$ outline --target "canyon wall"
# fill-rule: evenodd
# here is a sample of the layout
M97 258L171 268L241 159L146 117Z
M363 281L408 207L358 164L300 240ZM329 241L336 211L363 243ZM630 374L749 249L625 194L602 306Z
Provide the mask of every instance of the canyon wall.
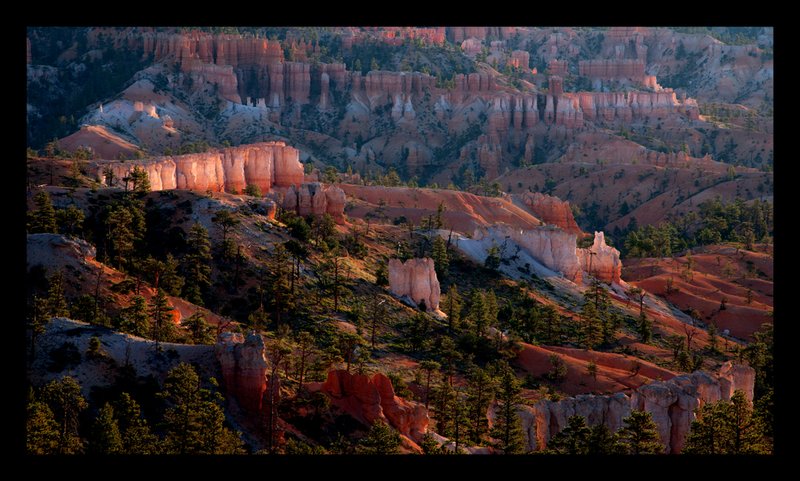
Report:
M523 205L546 224L555 225L568 232L576 234L582 233L575 220L569 202L560 200L559 198L538 192L527 192L516 197L521 201Z
M106 170L113 172L115 185L122 185L122 179L130 174L136 166L147 171L152 190L184 189L197 191L232 192L241 192L250 184L256 185L265 193L269 192L273 186L284 187L302 184L304 176L303 167L299 160L299 150L282 142L266 142L222 149L203 153L158 157L149 159L126 161L95 161L96 175L99 182L107 185Z
M440 285L435 271L433 258L415 258L403 262L398 259L391 259L388 264L389 283L391 292L398 296L407 296L419 305L424 300L427 311L438 311L440 298Z
M338 187L330 185L325 185L319 182L313 182L289 187L284 195L283 208L295 212L301 216L313 215L321 216L327 213L331 215L337 224L345 223L344 212L346 197L344 191Z
M643 386L634 391L631 396L621 393L610 395L581 395L556 401L543 400L530 407L526 406L519 411L530 450L539 451L545 449L548 441L557 433L566 427L569 416L580 415L585 417L589 426L604 424L613 432L623 427L623 420L633 410L650 412L657 426L659 435L666 453L680 453L685 444L691 423L695 418L695 410L704 404L730 399L735 390L743 390L748 400L752 401L755 373L751 367L726 362L715 376L701 371L674 377L666 381L658 381Z
M620 252L613 247L607 245L604 238L604 232L594 232L594 241L592 246L588 248L578 248L577 251L579 262L583 271L589 273L604 282L613 282L620 283L621 277L622 264L620 260Z

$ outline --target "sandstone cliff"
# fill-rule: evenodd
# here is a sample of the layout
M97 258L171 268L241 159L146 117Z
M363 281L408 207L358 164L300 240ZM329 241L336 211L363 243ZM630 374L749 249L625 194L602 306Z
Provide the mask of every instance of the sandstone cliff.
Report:
M606 244L603 231L595 232L593 245L588 248L581 248L577 249L578 257L583 271L588 273L605 282L614 282L619 283L622 269L622 264L619 258L620 254L618 250Z
M568 232L578 234L582 233L575 220L569 202L560 200L559 198L537 192L528 192L518 196L519 200L537 217L547 224L555 225Z
M241 192L250 184L256 185L265 193L270 191L273 186L286 187L302 184L303 178L303 167L299 160L298 150L281 142L266 142L222 149L203 153L161 157L132 161L94 161L98 182L107 183L104 171L109 168L114 173L115 185L122 185L122 179L130 174L137 165L148 173L152 190L182 189L199 191L232 192Z
M390 289L396 296L407 296L419 305L423 300L427 310L432 311L438 310L440 297L440 285L435 272L433 259L429 258L411 259L403 262L398 259L391 259L388 264Z
M214 348L215 354L221 368L223 385L227 393L235 398L241 408L252 414L261 413L263 396L267 388L267 371L269 364L265 356L265 346L262 337L254 332L252 332L246 336L240 333L225 332L221 334Z
M753 399L754 370L749 367L726 362L718 374L712 375L701 371L675 377L667 381L657 381L638 388L629 396L623 393L617 393L609 396L591 395L581 395L556 401L543 400L530 407L524 407L519 410L530 450L543 450L552 436L566 427L568 418L573 415L585 416L588 425L604 424L613 432L624 426L622 420L633 410L642 410L650 412L658 428L659 435L667 453L679 453L684 446L691 422L695 419L694 411L703 404L730 399L735 389L742 389L749 400Z
M344 191L338 187L331 185L326 185L319 182L313 182L289 187L284 195L283 208L295 212L301 216L313 215L317 216L321 216L326 213L331 215L337 224L342 224L345 222L344 213L344 208L346 201L346 197Z
M364 374L352 374L344 370L333 370L328 372L327 380L320 386L311 385L309 390L319 389L330 397L333 405L346 412L366 425L370 425L380 419L399 431L403 435L418 443L428 431L429 418L427 410L423 405L396 396L390 379L382 373L376 373L371 377Z

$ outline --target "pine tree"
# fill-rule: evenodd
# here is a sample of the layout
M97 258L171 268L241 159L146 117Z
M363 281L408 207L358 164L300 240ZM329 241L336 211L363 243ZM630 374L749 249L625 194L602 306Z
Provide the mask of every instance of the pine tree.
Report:
M582 307L581 316L581 339L582 345L588 349L593 349L601 343L603 338L603 331L602 324L595 306L594 302L587 300Z
M736 390L730 401L721 400L715 403L704 404L697 412L697 419L692 422L686 444L683 452L687 454L769 454L771 450L770 444L765 436L764 427L759 417L753 415L753 409L742 390Z
M184 275L185 279L184 290L184 297L192 303L203 306L203 293L211 286L211 270L210 263L212 258L209 238L206 230L200 223L195 223L189 231L188 240L188 251L184 259Z
M31 335L30 356L31 360L35 359L35 351L36 341L39 335L43 334L46 330L46 326L50 319L47 304L47 299L34 295L31 308L29 309L28 326L31 330Z
M618 433L622 441L626 446L628 454L663 454L663 449L657 429L650 413L645 411L632 411L630 415L623 419L624 426Z
M612 454L626 454L625 446L621 443L619 437L616 433L612 433L608 427L604 424L600 423L592 427L587 444L587 454L594 455L601 454L605 455Z
M51 381L42 388L41 398L50 407L59 426L58 454L72 454L82 452L83 444L78 433L80 413L89 406L81 393L80 387L76 380L68 375L61 379Z
M64 294L64 283L63 274L61 271L57 271L48 279L49 283L48 293L45 302L47 317L69 317L69 311Z
M485 435L488 429L486 414L487 409L494 396L494 386L491 376L483 369L476 367L469 372L468 383L467 400L469 419L469 436L473 443L477 445L483 444Z
M205 318L201 312L196 312L182 323L189 331L191 335L191 339L194 344L214 344L214 337L211 331L211 328L208 324Z
M135 237L133 229L134 223L134 217L130 210L121 205L114 205L108 212L106 220L106 240L111 252L110 256L113 260L115 266L122 268L125 264L129 262L131 254L134 252L134 243Z
M380 261L378 264L375 275L376 277L376 286L385 286L389 285L388 276L388 271L386 263L384 261Z
M134 166L134 168L130 174L130 181L132 184L132 192L142 194L150 192L151 188L149 177L146 171L142 168L138 166Z
M139 404L125 391L120 395L120 399L115 404L115 412L120 432L122 436L122 453L127 454L139 455L146 454L158 454L160 451L160 440L156 435L152 434L146 420L141 417L141 412Z
M521 387L511 367L505 363L500 365L500 369L497 396L496 420L491 435L498 440L497 447L507 454L519 454L525 452L525 441L520 419L517 413L517 407L522 404Z
M84 214L82 210L73 205L71 205L65 209L59 209L56 213L56 217L60 232L72 236L80 233L82 229L85 218Z
M399 434L385 423L381 421L377 421L371 427L367 435L359 441L356 449L358 454L385 455L399 453L400 438Z
M438 278L441 281L446 278L449 267L449 259L446 242L442 237L436 236L433 241L432 258L434 261L435 270Z
M554 454L569 454L573 455L580 454L589 454L589 444L592 432L590 428L586 425L586 420L583 416L577 415L573 415L568 418L566 427L562 430L553 436L547 444L547 452Z
M425 405L426 409L428 409L431 396L431 381L433 373L439 370L441 366L438 362L431 360L424 360L419 363L421 369L422 369L426 372L425 393Z
M652 337L652 323L643 311L640 314L639 319L637 325L637 330L639 334L640 338L643 343L649 343Z
M475 328L475 335L480 338L483 334L487 325L486 314L485 300L483 291L476 289L472 289L470 297L470 307L468 313L468 317Z
M119 327L122 331L141 337L147 336L150 332L149 325L149 315L146 300L142 295L132 296L130 305L122 310L121 315L121 319Z
M50 407L46 403L35 401L31 401L27 407L26 430L26 449L28 454L41 455L57 454L59 451L59 442L60 438L59 429L59 425Z
M160 275L158 287L162 288L168 295L175 296L180 296L182 288L184 284L184 280L182 276L178 275L178 262L172 254L167 254L165 261L163 263L163 268Z
M29 229L29 233L56 233L57 231L55 210L48 192L44 190L39 190L34 197L34 202L37 208L30 214Z
M490 289L484 296L484 302L485 314L484 316L486 320L488 325L492 327L496 325L498 317L499 312L499 308L496 296L494 290Z
M448 317L448 329L451 333L454 327L458 327L461 315L461 297L458 292L457 286L453 282L450 286L446 294L446 298L443 304L445 313Z
M221 395L201 387L200 379L193 367L184 362L169 371L163 389L159 396L167 400L170 406L164 413L164 424L166 435L163 443L167 454L231 454L241 451L241 441L237 435L224 426L224 413L220 405Z
M149 314L152 320L152 338L158 343L162 341L171 341L174 335L174 327L171 314L174 309L169 303L165 293L162 289L158 289L157 294L151 298L149 309Z
M105 403L99 411L92 428L91 441L89 445L89 452L93 454L121 454L123 449L122 440L118 424L114 416L114 410L110 403Z

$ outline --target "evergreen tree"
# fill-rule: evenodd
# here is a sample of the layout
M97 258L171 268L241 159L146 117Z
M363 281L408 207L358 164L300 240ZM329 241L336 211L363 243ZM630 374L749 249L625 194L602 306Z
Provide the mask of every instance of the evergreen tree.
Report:
M461 298L458 292L457 286L453 283L450 286L446 294L446 298L444 303L442 303L445 313L448 317L448 329L451 333L454 327L458 327L461 315Z
M200 223L195 223L189 231L188 240L188 251L184 259L184 273L185 281L183 293L186 299L195 304L203 306L203 293L209 289L211 285L211 248L207 230Z
M81 393L80 387L76 380L68 375L61 379L51 381L42 388L41 398L47 404L52 411L59 427L58 454L71 454L83 452L83 443L78 434L80 413L89 406Z
M158 437L152 433L145 419L141 418L141 412L139 404L126 392L123 392L115 405L115 411L120 432L122 436L122 452L125 454L132 454L136 455L147 454L158 454L160 451L160 441Z
M44 333L46 329L46 326L50 319L47 304L47 299L34 295L31 308L29 309L28 326L31 330L31 335L30 356L32 361L35 357L35 347L38 336Z
M56 217L60 232L72 236L79 234L82 230L85 217L82 210L73 205L71 205L65 209L59 209L56 213Z
M385 286L389 285L388 276L388 271L386 263L384 261L380 261L378 264L375 275L376 277L376 286Z
M517 407L522 404L521 387L512 369L507 363L502 363L500 367L497 395L496 421L491 435L498 440L497 447L507 454L519 454L525 452L525 441L520 419L517 413Z
M163 263L162 269L159 280L158 287L162 288L168 295L175 296L181 296L181 290L184 284L184 280L182 276L178 275L178 262L172 254L167 254L165 261Z
M222 398L219 394L201 387L200 379L193 367L183 362L168 372L163 389L159 396L167 400L169 406L164 413L164 426L166 434L163 445L167 454L232 454L241 451L241 441L237 433L232 432L224 426L224 412L219 404ZM212 377L212 385L216 384Z
M632 411L630 415L623 419L624 426L618 433L622 441L626 446L628 454L663 454L663 449L657 429L650 413L645 411Z
M149 315L146 301L143 296L137 295L131 298L131 304L122 310L121 315L121 319L119 327L121 331L141 337L146 337L149 333Z
M48 279L49 283L48 293L45 302L47 317L69 317L69 311L64 294L64 283L63 274L61 271L57 271Z
M50 407L45 402L31 401L27 407L26 430L26 449L28 454L41 455L58 454L60 441L59 425Z
M496 296L494 290L490 289L484 296L484 304L485 312L484 316L489 327L496 326L499 312L499 308Z
M587 445L587 454L602 454L606 455L611 454L626 454L625 446L621 443L619 437L616 433L612 433L606 425L602 423L592 426Z
M493 398L494 392L494 387L491 376L483 369L476 367L470 370L468 378L468 383L467 400L469 419L469 437L474 444L479 445L483 444L488 428L486 413L488 407Z
M377 421L372 426L366 436L360 440L355 451L359 454L384 455L399 453L400 439L400 435L385 423L381 421Z
M130 261L130 257L134 250L134 243L135 237L133 229L134 223L134 217L130 210L121 205L115 205L109 209L106 220L106 239L108 247L110 251L110 256L116 267L121 268Z
M470 305L468 313L468 317L475 328L475 335L480 338L483 334L487 325L486 314L485 300L483 291L473 288L470 297Z
M214 336L211 328L201 312L196 312L182 323L190 332L192 342L195 344L214 344Z
M50 196L46 190L39 190L34 197L34 202L37 208L29 215L29 233L57 233L56 220L56 214Z
M157 294L151 298L149 309L149 314L152 320L152 338L158 343L162 341L171 341L175 333L172 321L172 311L175 309L170 305L165 293L162 289L158 289Z
M433 373L439 370L441 366L438 362L431 360L424 360L420 362L420 368L426 372L425 393L425 406L428 410L431 394L431 381Z
M581 316L581 339L582 345L588 349L593 349L601 343L603 338L603 328L596 308L594 302L587 300L582 307Z
M228 210L219 210L212 219L212 222L218 225L222 233L223 240L222 243L222 248L223 256L227 258L232 258L235 254L233 245L227 237L230 230L240 223L240 219L238 218Z
M92 433L89 446L89 452L93 454L121 454L123 449L122 440L118 424L114 416L114 410L110 403L105 403L99 411L92 428Z
M586 425L586 420L583 416L577 415L569 416L567 426L562 430L553 436L547 444L547 451L553 454L569 454L573 455L580 454L589 454L589 445L592 432L590 428Z
M752 407L741 390L736 390L730 401L720 401L703 405L697 412L697 419L692 423L685 447L683 452L687 454L769 454L772 450L765 436L764 426L760 421L759 417L753 415Z
M446 278L449 266L449 259L446 242L443 238L436 235L433 241L432 256L437 276L440 281Z
M129 176L130 181L132 184L132 191L135 193L142 194L150 192L151 188L149 177L146 171L142 168L138 166L134 166L134 168Z
M652 337L652 323L644 312L641 312L637 324L637 330L640 337L641 341L645 343L649 343Z

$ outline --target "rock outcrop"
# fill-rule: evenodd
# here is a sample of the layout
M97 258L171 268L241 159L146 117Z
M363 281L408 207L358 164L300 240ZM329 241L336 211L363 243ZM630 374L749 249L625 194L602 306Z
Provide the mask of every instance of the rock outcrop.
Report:
M390 379L382 373L375 373L372 377L362 374L352 374L344 370L333 370L328 373L327 379L320 387L321 391L330 397L333 405L346 412L364 424L369 425L381 419L402 434L416 442L420 442L428 430L429 418L427 410L423 405L396 396Z
M440 285L436 275L433 258L414 258L403 262L398 259L391 259L388 264L389 283L391 292L398 296L406 296L419 305L424 301L426 309L430 311L438 310L440 298Z
M565 231L553 225L547 225L530 229L520 229L502 225L476 230L471 238L478 240L488 237L502 243L504 239L509 239L524 249L535 259L547 268L560 273L573 282L579 283L583 281L585 273L592 272L595 277L606 283L619 282L622 265L619 256L619 251L612 247L606 245L603 232L596 232L593 246L589 248L577 248L577 237L575 233Z
M338 187L331 185L326 185L319 182L313 182L311 183L304 183L298 186L292 186L288 188L284 196L283 207L284 209L293 211L302 216L312 215L317 216L321 216L327 213L331 215L337 224L342 224L345 222L344 213L346 198L344 191Z
M705 404L730 399L734 390L741 389L750 401L753 397L754 370L748 366L736 365L726 362L716 376L700 371L675 377L666 381L656 381L636 389L630 397L622 392L607 396L597 395L582 395L557 401L543 400L530 407L524 407L519 410L530 450L545 450L548 441L565 427L570 416L580 415L585 417L589 426L604 424L613 432L623 427L623 420L633 410L649 412L657 426L660 438L666 453L679 453L684 447L691 423L695 418L695 410Z
M533 193L529 192L520 195L520 199L525 206L537 217L547 224L555 225L568 232L579 234L582 232L575 221L569 202L560 200L559 198L537 192Z
M105 172L107 168L113 172L115 185L122 185L122 179L130 174L135 166L144 169L148 174L152 190L187 189L185 190L224 192L241 192L250 184L256 185L265 193L269 192L273 186L284 187L301 184L304 176L303 167L299 160L299 150L282 142L266 142L222 149L203 153L161 157L132 161L103 161L95 162L97 180L107 185Z
M265 356L265 346L262 337L254 332L244 335L240 333L225 332L220 335L214 349L216 357L221 367L223 384L226 392L234 397L241 408L252 414L257 414L262 411L264 394L267 389L267 371L269 364Z
M619 257L620 255L619 251L613 247L607 245L604 238L604 233L595 231L593 246L586 248L581 248L577 249L579 260L583 271L589 273L604 282L614 282L619 283L622 269L622 264Z

